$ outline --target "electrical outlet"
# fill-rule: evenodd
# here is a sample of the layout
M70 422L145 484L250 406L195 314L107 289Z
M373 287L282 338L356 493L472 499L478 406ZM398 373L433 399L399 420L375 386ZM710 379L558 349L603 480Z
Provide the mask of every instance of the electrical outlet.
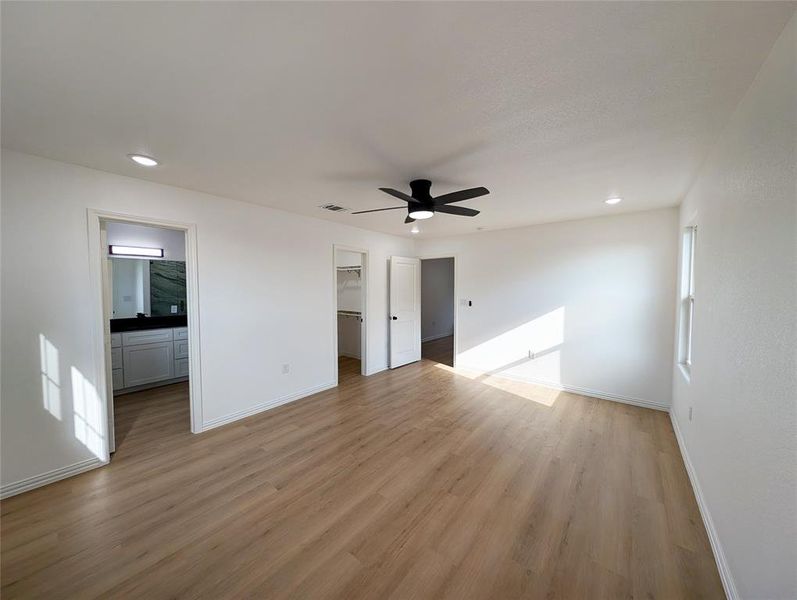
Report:
M693 407L690 406L689 409L688 413L688 417L689 421L692 421L693 411Z
M282 374L286 374L290 373L290 364L288 363L284 363L282 366Z
M177 314L178 312L178 306L176 305L171 305L171 309L170 309L172 314Z

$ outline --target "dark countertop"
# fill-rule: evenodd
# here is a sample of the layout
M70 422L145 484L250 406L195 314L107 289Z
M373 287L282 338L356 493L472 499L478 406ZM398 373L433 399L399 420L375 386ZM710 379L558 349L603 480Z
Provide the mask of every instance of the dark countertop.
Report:
M110 329L111 333L141 330L165 328L182 327L187 326L187 315L159 316L110 319Z

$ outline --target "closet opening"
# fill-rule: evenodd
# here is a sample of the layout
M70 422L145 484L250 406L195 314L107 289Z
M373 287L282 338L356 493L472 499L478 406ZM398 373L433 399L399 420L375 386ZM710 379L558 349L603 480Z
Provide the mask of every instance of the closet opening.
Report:
M421 355L423 359L454 367L456 310L455 295L455 257L421 259Z
M337 383L342 383L366 374L367 335L365 318L366 312L366 295L367 251L336 246L334 250L335 294L335 305L336 333L335 338Z

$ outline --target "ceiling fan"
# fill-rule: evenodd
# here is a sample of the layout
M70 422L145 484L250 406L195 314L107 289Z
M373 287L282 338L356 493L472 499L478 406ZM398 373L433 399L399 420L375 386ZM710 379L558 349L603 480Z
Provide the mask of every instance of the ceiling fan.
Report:
M389 188L378 188L388 194L406 202L407 206L402 206L353 212L352 214L360 214L390 210L407 209L408 213L405 223L432 217L436 212L455 215L472 217L478 215L479 211L463 207L449 206L449 204L479 197L490 193L485 187L479 187L452 192L435 198L430 195L431 181L423 179L410 181L411 195Z

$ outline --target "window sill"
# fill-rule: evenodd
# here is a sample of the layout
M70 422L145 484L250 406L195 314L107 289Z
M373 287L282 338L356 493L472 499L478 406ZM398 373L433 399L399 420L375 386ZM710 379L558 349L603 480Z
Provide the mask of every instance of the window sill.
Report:
M681 373L687 383L691 383L691 367L684 363L679 363L678 366Z

